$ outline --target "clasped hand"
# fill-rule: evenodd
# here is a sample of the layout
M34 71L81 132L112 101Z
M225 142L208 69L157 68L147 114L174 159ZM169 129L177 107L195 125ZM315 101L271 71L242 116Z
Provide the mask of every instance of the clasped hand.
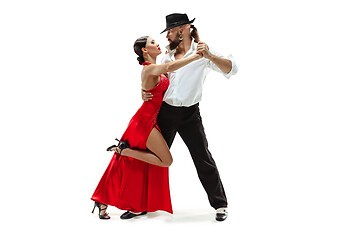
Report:
M207 44L203 42L199 42L197 46L197 52L195 53L199 54L205 58L210 58L212 55Z

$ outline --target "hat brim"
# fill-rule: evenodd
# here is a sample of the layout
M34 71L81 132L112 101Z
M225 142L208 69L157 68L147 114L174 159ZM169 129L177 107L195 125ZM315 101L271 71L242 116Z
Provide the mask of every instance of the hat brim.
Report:
M176 27L187 24L190 24L194 22L196 18L193 19L193 20L186 22L180 22L169 27L168 27L159 34L165 33L164 32Z

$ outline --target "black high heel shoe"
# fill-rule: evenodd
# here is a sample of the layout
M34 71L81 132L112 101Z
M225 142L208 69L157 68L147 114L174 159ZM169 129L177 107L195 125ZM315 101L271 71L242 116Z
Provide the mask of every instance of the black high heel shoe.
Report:
M99 209L99 213L98 215L100 219L102 219L106 220L110 219L110 217L106 211L103 215L100 215L100 212L105 210L107 209L107 205L106 204L102 204L98 202L95 202L94 205L94 209L93 207L92 213L94 213L95 208L98 207ZM105 208L101 208L101 206L105 206Z
M130 146L128 142L126 140L125 142L121 141L116 138L115 140L119 142L119 144L117 145L113 145L107 148L107 151L111 151L111 149L115 147L115 151L119 154L121 155L122 150L127 149L125 148L130 148Z

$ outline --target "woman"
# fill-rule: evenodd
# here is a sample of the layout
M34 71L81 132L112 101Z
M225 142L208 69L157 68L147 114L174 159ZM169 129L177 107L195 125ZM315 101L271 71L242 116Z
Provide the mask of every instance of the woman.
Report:
M96 206L99 208L99 219L111 219L107 212L106 214L107 205L111 205L124 210L128 210L120 217L123 219L129 219L136 216L145 214L149 211L163 210L172 213L172 209L170 195L168 177L168 168L172 162L172 157L168 147L160 132L156 122L158 112L162 103L163 96L170 82L165 75L168 72L174 71L202 57L198 53L189 57L174 61L165 64L157 65L156 60L157 56L161 54L161 50L158 44L151 37L145 36L136 40L134 46L134 50L138 57L139 64L143 65L143 69L141 74L142 88L150 92L154 95L152 101L144 102L143 104L133 117L130 122L118 145L111 146L106 150L115 152L91 199L95 202L93 213Z

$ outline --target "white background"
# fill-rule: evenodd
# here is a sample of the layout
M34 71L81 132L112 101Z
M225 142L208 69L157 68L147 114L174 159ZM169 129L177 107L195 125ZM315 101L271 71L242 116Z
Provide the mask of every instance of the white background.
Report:
M40 236L49 239L138 239L229 239L359 239L360 212L359 175L360 116L359 112L360 60L359 8L354 1L154 1L33 1L5 1L0 2L0 37L1 171L1 224L8 240ZM105 149L121 136L132 116L141 104L139 66L132 48L134 41L142 35L150 35L158 41L163 50L167 42L164 34L159 34L165 27L165 15L176 12L187 13L190 19L196 17L194 24L198 28L201 40L221 53L233 55L239 68L238 74L227 80L221 74L213 72L208 75L200 107L211 153L217 163L229 201L229 218L223 223L214 222L214 210L209 206L206 195L198 179L190 156L181 138L177 136L172 148L174 162L170 169L170 181L174 215L161 212L150 214L146 217L124 221L119 220L120 210L110 207L111 221L103 222L90 213L93 204L90 198L111 157Z

